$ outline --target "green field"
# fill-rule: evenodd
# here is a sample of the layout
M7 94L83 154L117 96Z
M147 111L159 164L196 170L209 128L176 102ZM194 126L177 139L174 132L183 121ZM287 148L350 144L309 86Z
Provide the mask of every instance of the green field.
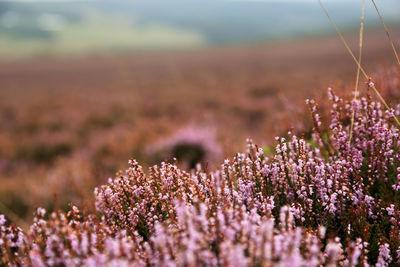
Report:
M207 0L203 1L189 0L184 2L176 0L116 1L99 0L95 1L65 1L0 1L0 58L19 58L48 55L63 55L112 52L195 49L223 45L256 43L301 37L310 37L332 33L332 29L315 1L301 3L281 1L270 1L266 2ZM343 2L327 1L327 6L336 22L342 30L349 31L358 27L360 11L357 2L346 3L346 8L343 8ZM398 24L400 16L400 2L389 0L379 4L389 25ZM367 28L377 24L377 17L370 4L367 8Z

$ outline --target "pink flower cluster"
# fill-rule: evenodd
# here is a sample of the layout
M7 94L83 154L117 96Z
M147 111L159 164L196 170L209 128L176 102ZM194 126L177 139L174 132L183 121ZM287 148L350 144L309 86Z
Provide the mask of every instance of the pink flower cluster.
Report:
M368 96L348 103L330 91L332 104L330 122L325 127L314 101L308 101L314 122L313 138L306 140L290 133L284 138L277 138L276 154L270 156L249 140L247 152L237 154L233 159L225 161L219 169L213 172L199 169L187 172L172 164L163 163L144 172L141 166L134 160L129 161L130 167L122 174L95 190L95 201L97 213L83 216L75 206L68 213L54 212L46 217L44 210L39 208L30 230L26 233L14 226L7 224L4 217L0 217L0 256L3 263L12 266L28 265L35 266L205 266L357 266L394 266L400 263L400 157L399 130L394 123L394 116L399 110L385 111L383 107ZM355 109L354 129L350 143L350 119Z
M217 133L214 127L207 125L190 125L179 130L170 137L163 139L149 147L148 154L157 157L163 161L167 160L171 160L174 158L187 167L193 167L195 166L190 166L193 160L198 160L194 163L210 164L220 160L222 152L221 147L217 139Z

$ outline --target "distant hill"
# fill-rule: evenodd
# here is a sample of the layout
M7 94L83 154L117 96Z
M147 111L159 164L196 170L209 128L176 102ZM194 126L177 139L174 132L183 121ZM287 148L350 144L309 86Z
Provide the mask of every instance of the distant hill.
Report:
M236 43L251 43L305 36L312 36L331 32L331 27L316 1L285 1L195 0L138 0L134 1L112 0L98 0L94 1L0 1L0 57L25 56L44 54L59 54L133 50L186 49ZM336 22L344 31L358 27L360 14L360 1L327 1L327 6ZM396 24L400 22L400 1L386 0L382 3L378 2L387 21ZM377 17L370 4L367 9L367 19L369 26L377 23Z

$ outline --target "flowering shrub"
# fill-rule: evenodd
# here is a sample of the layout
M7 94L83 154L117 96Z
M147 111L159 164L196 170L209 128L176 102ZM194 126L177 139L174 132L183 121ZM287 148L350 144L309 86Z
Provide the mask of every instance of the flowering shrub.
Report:
M359 265L394 266L400 264L400 156L399 131L394 122L394 116L400 115L400 109L385 111L379 102L375 102L368 96L348 103L330 91L332 103L330 125L324 125L315 102L308 101L314 123L313 136L308 141L290 133L287 138L277 138L276 154L267 156L262 149L249 141L247 153L240 153L230 160L226 160L219 169L213 172L198 169L187 172L172 164L163 163L153 167L146 174L134 159L130 161L130 167L122 174L95 190L96 214L84 215L74 206L68 213L54 212L46 217L44 209L38 209L32 227L25 234L20 228L7 224L5 217L0 217L0 253L2 263L13 266L25 265L40 266L52 265L121 266L311 266L352 266ZM354 128L350 142L350 120L353 109L355 110Z
M203 164L215 162L220 159L222 153L220 145L217 139L216 129L210 126L191 125L181 129L168 138L163 139L149 148L148 150L148 154L158 159L158 161L164 161L176 159L181 165L187 168L195 168L198 162Z

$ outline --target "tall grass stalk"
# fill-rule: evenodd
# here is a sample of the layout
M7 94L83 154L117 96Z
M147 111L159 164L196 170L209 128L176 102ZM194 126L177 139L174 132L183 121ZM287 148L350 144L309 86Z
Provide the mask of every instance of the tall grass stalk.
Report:
M361 17L361 21L359 37L359 56L358 60L361 64L362 57L363 37L364 26L365 8L365 0L362 0ZM357 67L356 83L355 81L354 97L353 101L354 103L357 99L358 90L360 74L360 66ZM349 143L351 143L352 136L354 124L355 109L353 106L353 110L351 120L350 132Z
M374 0L371 0L374 6L375 10L376 10L381 22L382 26L383 26L389 41L391 45L396 59L398 64L400 65L400 60L395 46L393 41L391 37L388 29L383 19L383 17L380 12Z
M321 0L318 0L319 3L324 12L340 38L349 53L357 65L364 77L368 80L370 80L370 77L366 72L357 59L349 46L347 42L344 38L342 34L333 20L329 14L329 13L323 4ZM370 82L369 85L374 91L378 97L378 98L387 110L393 110L387 103L382 96L378 90L373 82ZM399 126L400 128L400 122L396 115L393 117L398 127Z

